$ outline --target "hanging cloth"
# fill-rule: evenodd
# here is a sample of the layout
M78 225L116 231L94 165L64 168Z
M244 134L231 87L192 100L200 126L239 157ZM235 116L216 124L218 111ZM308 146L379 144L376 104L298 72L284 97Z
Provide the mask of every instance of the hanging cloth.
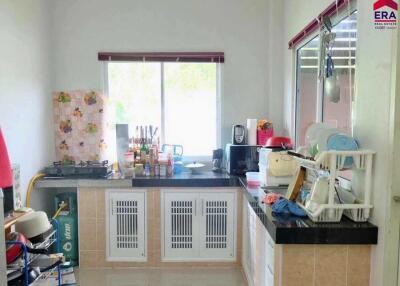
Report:
M7 149L4 138L0 127L0 188L3 188L12 186L12 173L11 166Z

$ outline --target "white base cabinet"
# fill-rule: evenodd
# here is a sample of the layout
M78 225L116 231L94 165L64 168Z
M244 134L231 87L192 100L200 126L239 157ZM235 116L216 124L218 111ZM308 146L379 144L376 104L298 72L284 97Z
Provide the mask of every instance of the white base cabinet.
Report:
M236 190L222 189L185 189L173 190L170 189L161 191L162 217L162 251L163 261L234 261L236 256L235 252L236 214L235 210L236 202Z
M274 281L275 247L275 243L247 200L244 196L243 201L243 210L242 247L242 264L249 286L274 286Z
M146 191L136 191L128 190L124 191L118 190L106 190L106 202L108 202L106 214L107 218L106 234L107 258L108 261L146 261Z

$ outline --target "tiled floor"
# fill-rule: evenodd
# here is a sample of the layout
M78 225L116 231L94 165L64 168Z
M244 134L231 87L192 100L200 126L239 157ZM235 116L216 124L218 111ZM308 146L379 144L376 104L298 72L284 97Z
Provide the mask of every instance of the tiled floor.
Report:
M76 274L78 281L78 285L83 286L169 286L247 286L240 269L211 269L198 268L194 269L127 269L115 270L111 269L107 270L76 270Z

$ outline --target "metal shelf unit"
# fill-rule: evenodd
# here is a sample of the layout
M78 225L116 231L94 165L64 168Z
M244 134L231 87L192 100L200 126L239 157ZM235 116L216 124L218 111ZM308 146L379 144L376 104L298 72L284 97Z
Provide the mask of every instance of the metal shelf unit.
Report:
M16 270L14 271L22 270L24 277L24 286L33 286L37 281L46 277L51 273L56 270L57 274L58 286L61 286L61 274L60 265L55 266L54 268L47 271L41 273L33 282L29 283L29 267L41 254L29 254L28 252L27 245L21 242L17 241L6 241L6 245L10 245L17 244L21 245L22 249L23 249L22 258L11 264L7 265L7 270ZM57 253L61 253L61 247L59 235L59 223L55 220L51 220L54 230L44 242L34 245L35 248L45 248L47 249L54 245L55 245Z

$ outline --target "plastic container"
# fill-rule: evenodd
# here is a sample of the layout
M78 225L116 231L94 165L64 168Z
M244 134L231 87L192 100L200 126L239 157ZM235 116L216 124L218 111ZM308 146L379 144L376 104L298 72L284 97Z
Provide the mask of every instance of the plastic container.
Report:
M288 161L294 160L289 154L288 156L286 151L276 151L270 148L261 148L259 154L259 177L261 185L268 187L274 186L289 185L293 179L293 175L284 176L272 176L270 170L269 157L271 153L275 154L279 154L283 161L290 162ZM296 172L293 170L293 174Z
M178 162L174 162L174 172L175 174L179 174L182 173L183 169L183 162L181 161L176 161Z
M246 172L247 185L250 187L258 187L260 184L259 172Z
M260 184L265 187L276 187L280 186L289 185L293 179L293 176L284 176L280 177L274 176L270 176L268 173L268 165L263 164L259 164L260 176Z

